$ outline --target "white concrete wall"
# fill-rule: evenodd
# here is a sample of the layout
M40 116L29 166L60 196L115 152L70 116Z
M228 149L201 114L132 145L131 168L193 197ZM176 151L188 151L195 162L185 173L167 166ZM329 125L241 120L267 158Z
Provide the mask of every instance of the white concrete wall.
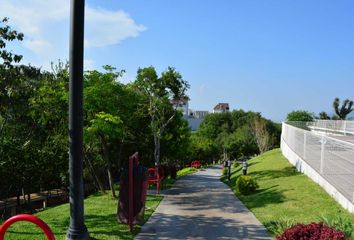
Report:
M332 185L325 179L315 170L310 166L299 156L289 147L282 137L281 140L281 147L282 153L288 160L292 165L294 165L299 172L303 173L309 177L315 182L318 184L331 196L342 206L349 211L349 212L354 213L354 206L353 202L345 197ZM284 129L284 123L283 125L283 131Z

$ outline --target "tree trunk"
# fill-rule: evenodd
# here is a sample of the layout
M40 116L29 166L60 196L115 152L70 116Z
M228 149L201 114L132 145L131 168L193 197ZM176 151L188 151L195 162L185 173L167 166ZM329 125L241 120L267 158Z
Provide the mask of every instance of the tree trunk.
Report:
M102 183L96 174L93 166L89 158L87 157L85 157L86 160L92 176L98 187L98 189L104 193L105 193L105 190Z
M104 136L101 136L101 140L103 153L103 156L105 160L107 165L107 169L109 184L111 191L113 197L116 197L115 192L113 179L111 167L111 163L109 157L109 153L107 144L105 140Z
M121 167L121 157L124 145L124 136L122 140L123 141L121 141L119 149L117 161L118 167L119 170Z
M113 197L116 197L114 186L113 178L111 170L111 168L110 164L108 164L107 169L109 183L111 191Z
M158 166L159 165L158 146L158 142L157 138L158 140L157 134L154 134L154 154L155 166Z
M161 140L159 136L157 139L157 152L158 166L160 166L160 144Z

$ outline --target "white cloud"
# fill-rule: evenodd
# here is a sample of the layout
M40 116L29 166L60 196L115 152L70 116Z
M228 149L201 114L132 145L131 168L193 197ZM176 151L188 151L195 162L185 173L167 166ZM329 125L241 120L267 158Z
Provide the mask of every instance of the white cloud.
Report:
M86 41L87 47L102 47L119 43L123 40L130 37L137 37L141 32L146 30L146 27L142 25L137 25L134 21L128 14L123 11L111 11L100 9L86 8L86 27L87 43Z
M0 5L0 17L10 17L10 25L25 34L25 39L22 45L34 54L35 59L31 59L35 65L43 65L45 69L50 65L50 61L55 61L58 59L66 60L68 58L69 26L70 0L52 0L48 1L42 0L1 0ZM85 45L87 48L104 47L111 45L118 44L125 39L132 37L137 37L141 32L147 30L144 26L136 23L127 13L121 10L113 11L86 5L85 28ZM93 61L90 60L88 66L93 67Z

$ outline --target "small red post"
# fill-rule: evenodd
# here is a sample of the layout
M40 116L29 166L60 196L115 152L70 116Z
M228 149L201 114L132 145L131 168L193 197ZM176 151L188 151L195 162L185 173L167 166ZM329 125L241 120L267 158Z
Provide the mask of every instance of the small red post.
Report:
M32 215L26 214L22 214L11 217L6 221L5 221L1 227L0 225L0 240L4 240L4 237L6 232L11 225L17 222L22 221L26 221L31 222L37 225L45 234L48 240L55 240L54 234L46 223L40 219Z

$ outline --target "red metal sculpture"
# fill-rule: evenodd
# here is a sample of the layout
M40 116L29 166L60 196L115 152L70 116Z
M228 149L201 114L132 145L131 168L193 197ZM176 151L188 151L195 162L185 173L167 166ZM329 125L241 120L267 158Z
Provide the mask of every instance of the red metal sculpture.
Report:
M192 160L191 167L196 168L200 168L201 166L201 164L199 160L194 160L193 162Z
M20 214L10 218L6 221L4 222L0 228L0 240L4 240L4 237L6 232L11 225L17 222L22 221L26 221L31 222L37 225L45 234L48 240L55 240L54 234L46 223L40 219L32 215L26 214Z

